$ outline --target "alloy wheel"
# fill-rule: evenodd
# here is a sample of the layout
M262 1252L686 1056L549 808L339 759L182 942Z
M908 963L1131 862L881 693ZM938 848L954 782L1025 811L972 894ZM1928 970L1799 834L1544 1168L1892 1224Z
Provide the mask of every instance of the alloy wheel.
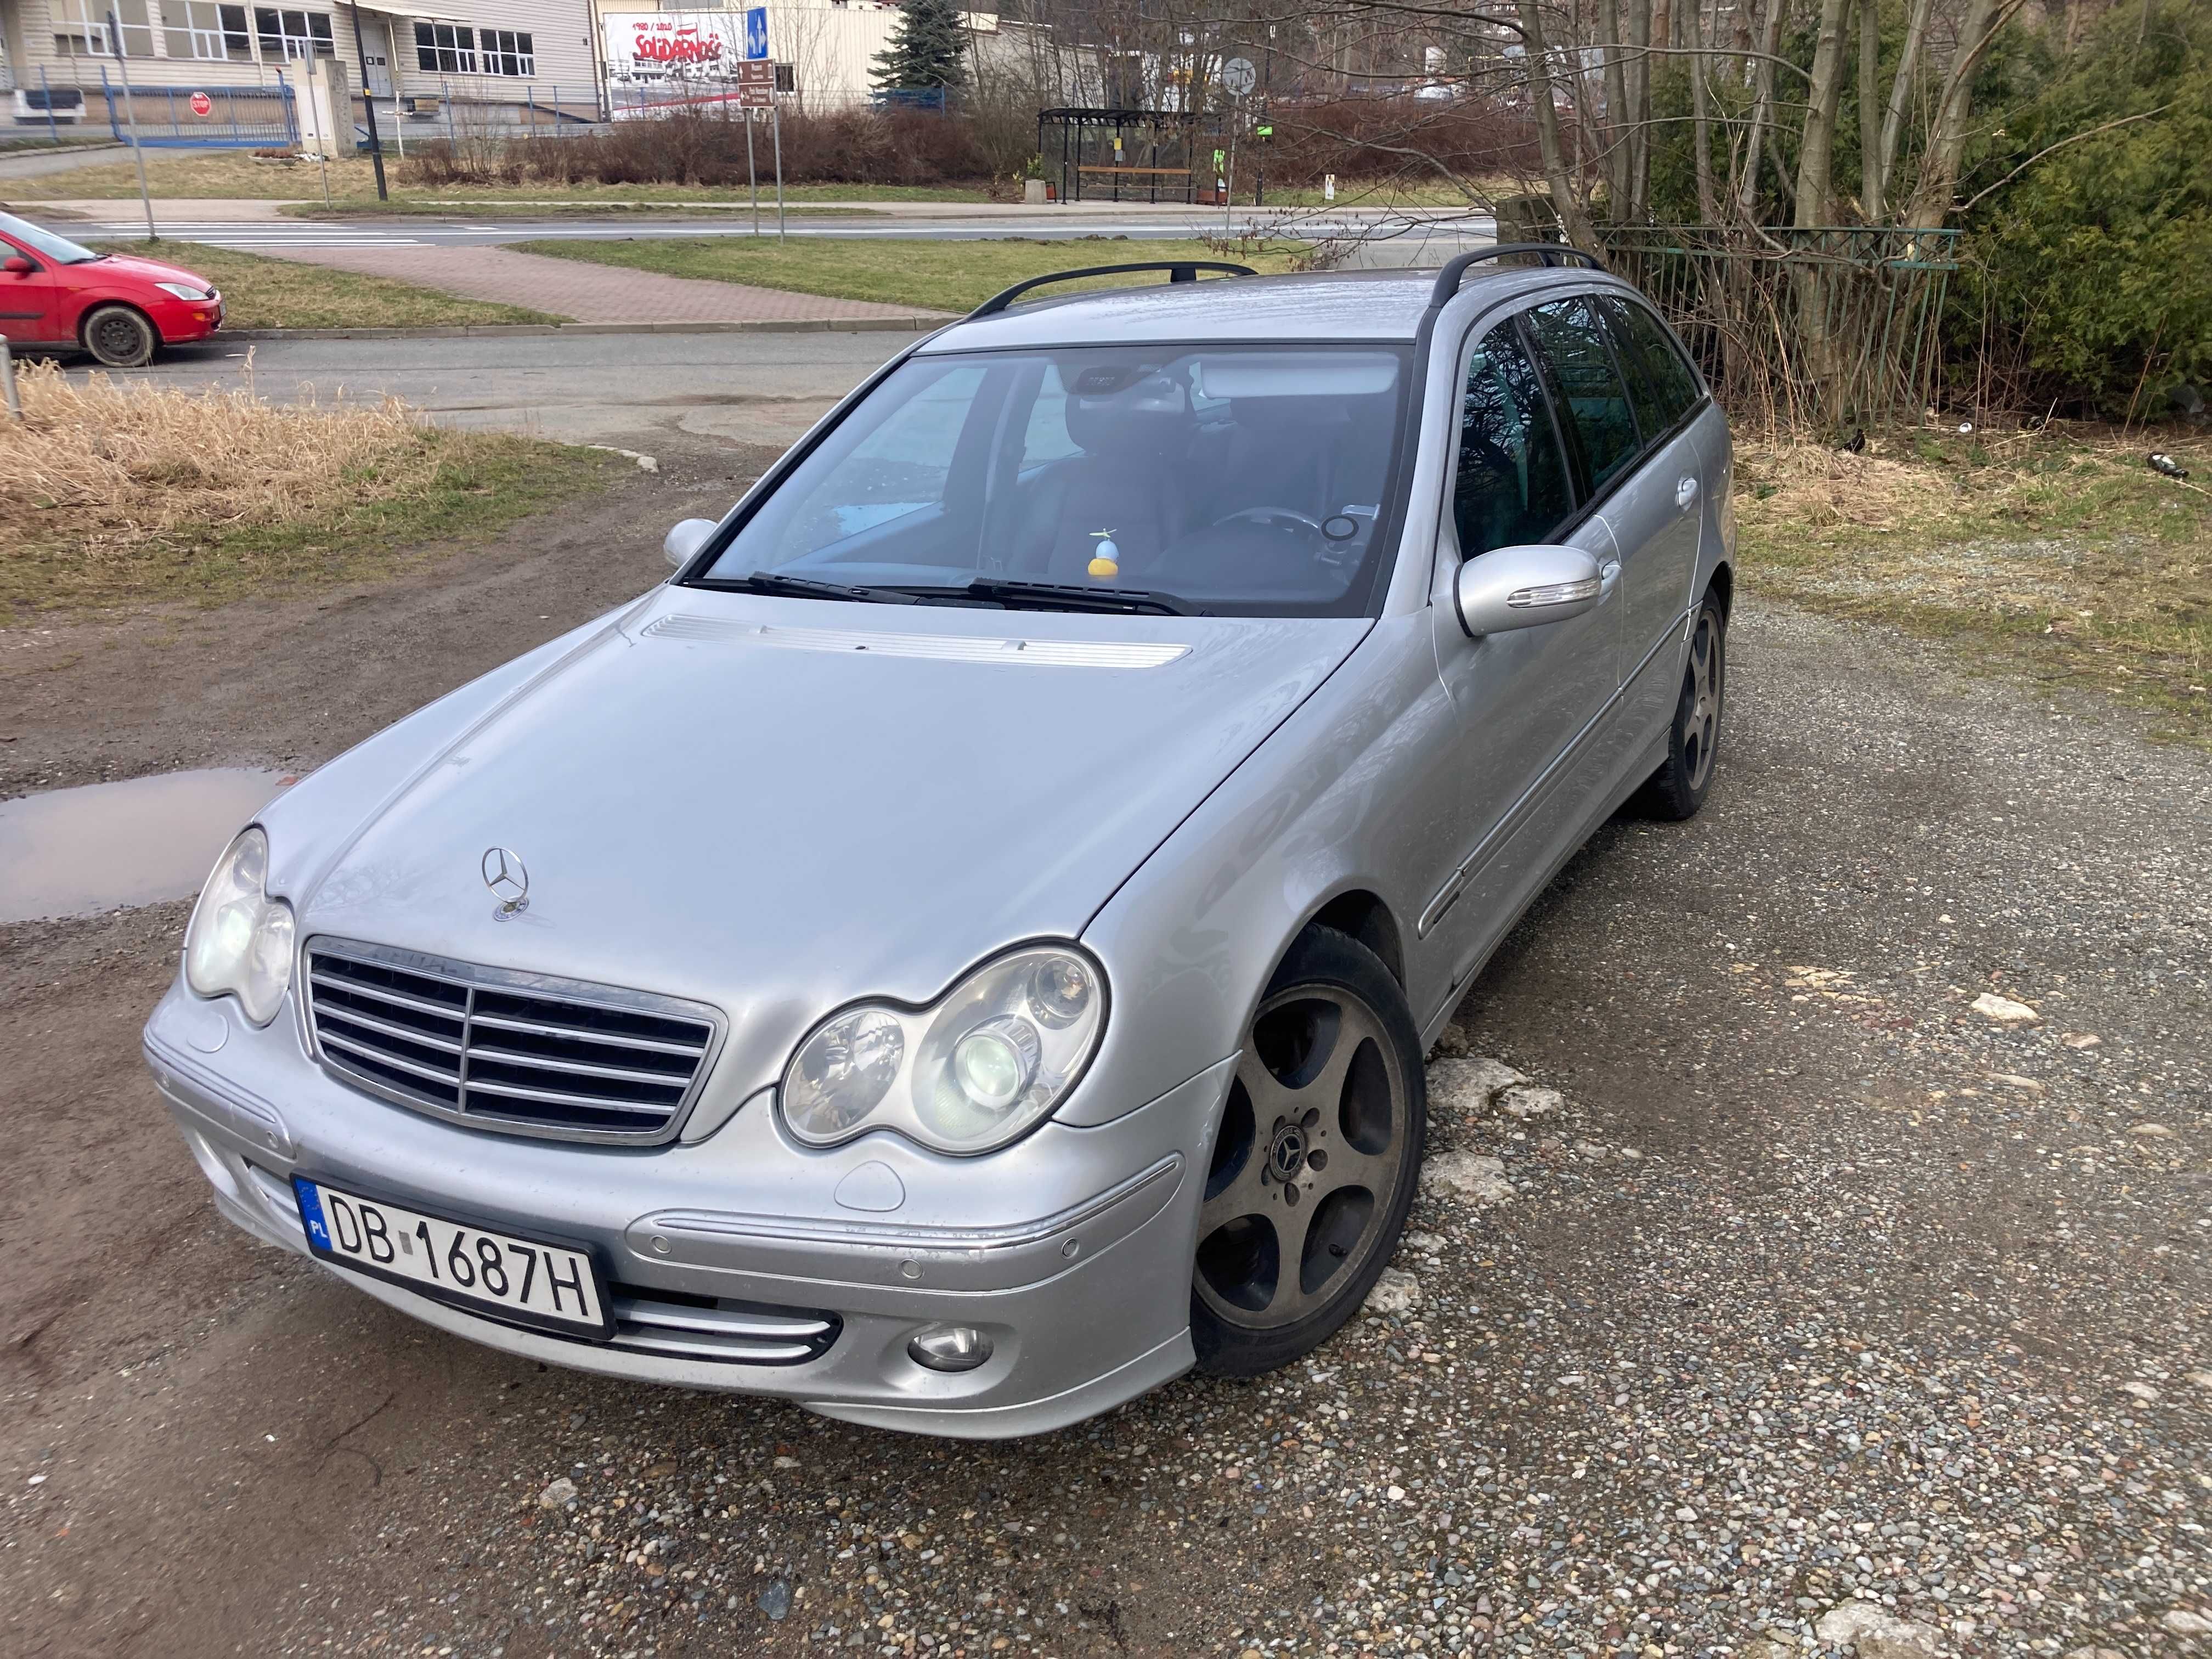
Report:
M1407 1082L1382 1022L1364 1000L1341 986L1292 987L1261 1004L1237 1075L1211 1161L1200 1223L1194 1288L1212 1314L1231 1325L1257 1332L1287 1326L1315 1312L1364 1265L1381 1243L1401 1183L1407 1179Z
M1692 639L1682 702L1680 750L1686 781L1691 791L1702 790L1713 765L1722 698L1723 670L1722 635L1712 611L1701 610Z

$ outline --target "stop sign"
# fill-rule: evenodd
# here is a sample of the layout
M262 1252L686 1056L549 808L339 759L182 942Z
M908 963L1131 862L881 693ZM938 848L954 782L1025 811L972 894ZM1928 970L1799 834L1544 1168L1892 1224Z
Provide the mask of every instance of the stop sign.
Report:
M211 116L213 106L211 97L204 91L196 91L190 96L189 107L195 117L206 118Z

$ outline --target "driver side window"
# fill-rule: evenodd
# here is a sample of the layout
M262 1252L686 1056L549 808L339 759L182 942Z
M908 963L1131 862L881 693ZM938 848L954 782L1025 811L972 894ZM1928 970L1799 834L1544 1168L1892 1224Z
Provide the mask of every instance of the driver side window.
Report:
M1515 322L1509 319L1495 326L1477 345L1469 361L1463 393L1460 442L1453 486L1453 514L1462 558L1470 558L1498 547L1543 542L1574 509L1567 468L1535 367L1522 344Z

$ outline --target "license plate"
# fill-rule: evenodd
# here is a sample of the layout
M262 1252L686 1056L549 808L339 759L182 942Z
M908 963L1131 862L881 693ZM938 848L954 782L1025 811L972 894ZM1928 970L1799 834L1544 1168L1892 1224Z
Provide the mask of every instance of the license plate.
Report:
M522 1322L580 1334L606 1336L611 1330L592 1259L584 1251L465 1225L295 1176L292 1181L311 1250L319 1258L397 1283L440 1299Z

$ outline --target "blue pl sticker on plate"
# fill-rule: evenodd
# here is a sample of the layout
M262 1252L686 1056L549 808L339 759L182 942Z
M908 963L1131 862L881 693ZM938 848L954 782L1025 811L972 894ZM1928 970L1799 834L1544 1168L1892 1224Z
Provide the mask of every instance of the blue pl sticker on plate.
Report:
M293 1181L296 1198L312 1243L326 1250L331 1247L320 1203L319 1191L313 1183L296 1176Z

